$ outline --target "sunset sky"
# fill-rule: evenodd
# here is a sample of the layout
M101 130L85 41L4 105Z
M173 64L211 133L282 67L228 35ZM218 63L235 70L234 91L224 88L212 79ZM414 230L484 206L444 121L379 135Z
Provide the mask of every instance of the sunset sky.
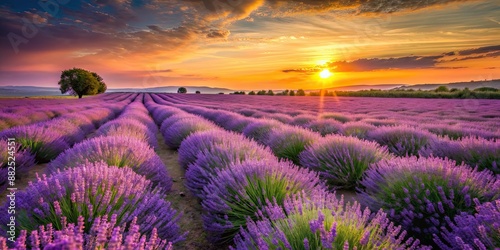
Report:
M61 71L73 67L85 68L101 75L110 88L128 87L141 88L172 85L224 87L234 89L312 89L351 85L439 83L500 78L500 1L434 0L423 1L389 0L200 0L98 0L88 1L66 0L41 0L37 1L1 1L0 6L0 86L13 85L48 86L56 87ZM334 74L329 79L321 79L318 73L326 68Z

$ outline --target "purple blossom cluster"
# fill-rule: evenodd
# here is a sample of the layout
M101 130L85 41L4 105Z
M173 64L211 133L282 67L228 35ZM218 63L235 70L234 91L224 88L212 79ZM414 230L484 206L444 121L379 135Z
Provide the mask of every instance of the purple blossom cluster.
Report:
M368 138L377 142L382 145L387 146L388 150L392 153L399 156L418 156L422 150L424 150L428 147L437 139L436 136L427 131L409 126L397 126L391 127L387 126L383 126L376 129L368 133Z
M85 219L81 216L78 217L77 223L68 223L68 219L63 216L60 222L61 230L54 230L54 226L50 224L40 226L38 230L31 231L28 236L27 230L22 230L19 236L14 243L15 248L8 248L7 239L0 236L0 249L45 249L49 250L64 249L112 249L116 250L135 249L156 249L173 250L172 242L168 242L158 237L157 228L153 228L150 238L140 232L140 227L137 223L137 218L135 218L127 225L126 223L122 225L117 224L117 215L114 213L108 221L107 215L95 219L89 232L85 234Z
M111 166L124 167L130 168L137 173L144 176L167 191L171 189L172 183L165 166L159 157L151 147L145 142L132 137L122 136L107 136L103 137L98 137L86 140L65 151L52 161L48 166L47 172L52 173L65 169L75 167L87 162L93 163L98 162L104 162Z
M247 218L258 219L256 214L260 208L272 202L282 205L285 198L288 195L301 192L311 193L315 190L325 189L324 184L319 179L316 173L298 167L286 162L253 161L249 160L239 164L235 164L223 169L216 169L215 172L208 185L205 186L201 195L202 199L202 207L207 212L203 215L204 225L205 229L209 232L211 241L218 243L226 243L233 239L240 229L246 227Z
M392 220L400 225L411 234L427 244L432 244L432 235L440 233L441 227L446 226L446 217L453 219L462 212L471 213L475 211L475 204L472 200L477 199L482 202L487 202L500 198L500 180L489 171L479 172L464 165L457 166L455 162L450 160L437 158L425 158L407 157L380 161L367 170L360 184L363 188L359 188L362 203L373 210L385 209Z
M240 250L247 249L365 249L428 249L428 247L421 246L419 241L411 238L406 238L406 232L399 226L395 226L382 211L372 214L369 209L361 210L359 203L349 204L344 204L343 199L337 200L333 194L322 192L317 192L312 195L307 195L300 193L285 198L283 206L272 204L264 207L258 212L262 218L256 221L248 220L247 229L241 230L235 239L235 246L231 248Z
M386 148L381 146L374 142L361 140L357 138L334 135L319 139L307 147L305 151L300 154L300 162L301 166L306 167L319 172L321 178L325 180L332 188L342 187L343 188L351 188L356 186L366 170L368 169L369 165L391 157Z
M299 156L306 148L306 147L310 145L321 138L319 135L309 130L298 127L286 126L282 126L277 128L273 129L266 144L271 148L276 156L280 158L289 160L298 165L300 162Z
M25 150L20 150L20 144L12 151L8 150L8 140L0 140L0 192L2 192L6 189L8 185L9 171L8 167L10 162L15 162L14 169L15 167L15 178L20 179L23 175L25 173L29 170L29 168L35 165L35 157L29 152ZM11 157L8 152L15 152L13 156L15 160L9 161L9 157Z
M93 230L92 226L97 221L99 217L117 215L112 217L113 225L124 225L132 222L140 227L137 231L148 236L156 234L161 238L176 243L184 238L176 224L179 218L177 213L165 199L164 190L160 188L153 188L151 182L128 168L120 168L101 163L86 164L47 176L38 177L37 181L32 183L24 190L16 194L17 223L16 230L34 231L45 225L52 224L52 228L56 230L64 230L64 223L59 222L59 218L63 217L67 218L67 222L84 228L86 233ZM6 225L10 216L6 213L0 216L1 225ZM8 202L2 207L7 210ZM77 220L81 216L84 220Z
M173 149L178 149L180 146L183 140L187 138L191 134L197 132L210 130L218 128L216 125L200 117L195 116L178 119L175 123L174 121L169 127L168 125L171 119L179 118L175 116L175 115L165 120L162 124L161 131L164 137L166 145Z
M434 234L434 240L438 247L445 250L460 249L477 249L481 250L486 249L496 249L500 248L500 200L498 199L494 201L481 204L478 199L474 199L477 213L473 215L467 213L463 213L455 217L453 221L449 220L448 228L444 228L439 236Z
M488 169L496 174L500 174L500 140L489 140L481 138L469 137L465 137L459 140L452 140L445 138L441 138L433 143L430 148L424 155L432 155L440 157L445 157L454 160L458 163L463 163L472 167L476 167L480 170Z

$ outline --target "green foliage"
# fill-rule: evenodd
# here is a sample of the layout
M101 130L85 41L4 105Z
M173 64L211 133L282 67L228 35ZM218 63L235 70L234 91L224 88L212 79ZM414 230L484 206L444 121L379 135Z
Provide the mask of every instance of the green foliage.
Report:
M244 95L247 94L243 91L236 91L232 94L237 95Z
M440 86L434 90L436 91L434 92L450 92L448 88L449 87L444 86Z
M292 90L289 92L289 96L295 96L295 92Z
M185 87L182 87L178 88L177 94L178 93L183 94L187 93L187 89Z
M97 73L88 71L80 68L74 68L72 69L64 70L61 74L60 81L57 83L60 85L60 89L61 93L69 93L80 98L84 95L93 95L103 93L108 89L102 78Z
M194 92L197 94L201 94L201 92L199 91Z
M268 90L266 94L267 95L274 96L274 92L272 90Z
M264 90L260 90L262 91L258 91L257 94L258 95L266 95L266 91Z
M421 90L407 91L399 89L391 90L376 90L368 91L370 90L352 91L341 91L329 92L327 96L338 96L361 97L375 97L398 98L429 98L452 99L500 99L500 91L480 91L476 90L472 91L467 88L462 90L452 89L448 92L437 92L434 90L425 91L427 90Z
M480 87L482 88L478 88L474 89L474 91L485 92L499 92L500 90L496 88L488 87Z
M250 95L256 95L255 91L251 91L247 94Z
M296 96L305 96L306 95L304 90L302 89L298 89L300 90L297 90Z

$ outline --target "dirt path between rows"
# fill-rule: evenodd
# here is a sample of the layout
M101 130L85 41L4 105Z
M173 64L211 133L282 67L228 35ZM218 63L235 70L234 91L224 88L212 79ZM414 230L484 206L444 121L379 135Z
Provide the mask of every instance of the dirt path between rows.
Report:
M172 203L173 208L180 212L183 212L183 216L180 219L179 224L182 231L189 231L185 241L178 243L175 247L175 249L210 250L222 249L209 243L206 238L206 233L203 228L202 213L202 207L198 198L194 197L185 186L185 170L178 164L178 153L175 151L170 149L165 145L163 137L159 132L157 135L159 147L156 151L167 168L168 173L172 177L174 182L172 188L172 189L166 199Z
M29 170L25 173L22 173L21 176L16 179L14 188L18 188L16 192L19 192L25 189L25 188L29 186L29 182L32 181L36 181L36 174L37 172L41 178L44 173L48 165L48 163L43 163L45 164L38 164L31 167L26 170ZM6 200L7 202L7 195L8 195L10 191L6 190L0 194L0 204L3 204ZM5 211L0 211L1 212L3 213Z

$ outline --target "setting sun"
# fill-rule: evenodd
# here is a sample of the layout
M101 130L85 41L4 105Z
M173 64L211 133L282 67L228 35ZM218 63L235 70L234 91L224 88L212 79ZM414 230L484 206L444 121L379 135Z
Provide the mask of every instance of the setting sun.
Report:
M329 78L332 74L328 69L324 69L324 70L320 72L320 77L324 79Z

